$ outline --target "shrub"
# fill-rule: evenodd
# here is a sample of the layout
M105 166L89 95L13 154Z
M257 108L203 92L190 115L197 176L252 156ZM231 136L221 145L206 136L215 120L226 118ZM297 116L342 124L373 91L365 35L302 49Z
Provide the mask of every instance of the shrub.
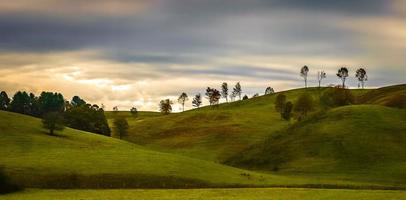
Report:
M320 102L322 106L327 107L335 107L349 105L354 103L354 97L351 92L350 90L342 88L332 88L324 92L320 98Z
M302 116L306 116L309 111L313 110L314 106L313 99L308 93L302 93L304 94L300 95L295 104L294 110L300 114Z

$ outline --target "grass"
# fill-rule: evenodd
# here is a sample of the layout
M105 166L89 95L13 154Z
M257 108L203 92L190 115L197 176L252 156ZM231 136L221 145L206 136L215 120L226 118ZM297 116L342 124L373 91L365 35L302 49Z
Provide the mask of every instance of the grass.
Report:
M374 105L355 105L336 108L325 113L320 113L294 125L287 129L273 134L266 140L238 154L227 163L252 169L271 170L284 174L344 174L349 177L354 175L356 180L379 180L401 185L406 185L406 133L406 110L397 109Z
M43 200L52 199L68 200L69 199L135 199L156 200L154 199L171 200L185 199L194 200L217 200L221 199L240 200L247 200L251 199L260 200L293 200L297 199L303 200L310 199L314 200L321 199L327 199L370 200L391 199L393 200L406 198L406 191L360 190L346 190L310 189L292 189L270 188L249 188L245 189L209 189L167 190L27 190L23 192L1 196L0 199L16 200L23 199Z
M277 94L273 94L257 97L252 99L230 103L226 103L211 107L204 107L180 113L176 113L165 116L156 113L152 116L136 118L130 117L128 119L130 126L129 135L125 139L134 143L159 151L179 154L195 158L223 163L237 153L253 145L263 141L273 133L283 129L291 125L291 123L285 121L280 118L280 114L275 111L274 104ZM293 102L303 93L310 93L317 102L321 94L330 88L303 88L281 92L286 95L288 100ZM357 97L363 97L376 90L362 89L355 89L351 92ZM406 91L406 85L400 85L391 90ZM110 123L112 114L108 116ZM384 93L380 91L377 93Z
M90 133L67 128L62 132L57 132L58 136L50 136L43 130L39 119L13 113L0 111L0 128L1 132L0 143L0 162L6 173L14 182L27 187L62 188L79 187L159 187L196 187L241 185L245 184L260 185L272 182L272 176L263 175L214 163L176 155L151 151L131 143ZM240 174L251 174L249 178Z

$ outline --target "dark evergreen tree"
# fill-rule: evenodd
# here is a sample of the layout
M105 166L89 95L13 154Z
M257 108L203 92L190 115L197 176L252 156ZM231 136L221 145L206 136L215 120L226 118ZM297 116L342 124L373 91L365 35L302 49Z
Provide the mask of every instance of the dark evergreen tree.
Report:
M9 108L10 100L10 99L5 91L2 91L0 94L0 110L7 110Z

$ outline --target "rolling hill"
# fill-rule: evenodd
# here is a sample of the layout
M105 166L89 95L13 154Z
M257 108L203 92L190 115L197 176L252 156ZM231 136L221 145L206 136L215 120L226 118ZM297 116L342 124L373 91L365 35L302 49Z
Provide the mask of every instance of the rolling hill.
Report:
M277 94L274 94L261 96L247 100L221 104L216 106L204 107L179 113L174 113L166 116L148 114L144 117L136 118L131 117L127 118L130 124L129 136L124 139L149 148L154 150L179 154L210 161L223 162L227 160L235 154L255 144L264 140L273 133L289 126L293 122L286 122L280 118L280 114L275 111L274 104ZM311 94L317 102L321 94L330 88L304 88L280 92L285 94L288 100L294 102L296 98L305 92ZM375 89L356 89L351 91L355 97L363 96L364 100ZM401 90L405 90L406 85L394 86L396 91ZM111 124L113 114L108 115Z
M0 145L0 164L7 176L14 182L25 187L56 188L150 188L222 187L275 184L280 184L293 179L252 172L201 160L171 154L155 152L131 143L99 135L67 128L56 136L49 136L46 131L42 129L40 120L32 117L8 112L0 111Z

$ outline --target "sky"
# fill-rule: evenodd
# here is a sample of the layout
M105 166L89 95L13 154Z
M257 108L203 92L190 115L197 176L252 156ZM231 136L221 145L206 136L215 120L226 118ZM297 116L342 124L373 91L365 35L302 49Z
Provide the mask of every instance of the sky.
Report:
M299 74L301 66L309 66L309 86L317 86L317 72L323 70L328 74L322 85L339 84L340 80L335 75L339 66L349 67L350 75L347 84L351 87L356 87L355 70L360 67L366 68L369 79L366 83L367 88L405 83L406 71L406 0L197 0L13 0L0 0L0 90L5 90L11 97L18 89L38 94L42 91L61 92L68 100L77 95L92 103L105 105L108 111L115 105L121 110L127 110L133 106L141 110L158 111L159 100L169 98L176 102L177 97L185 91L190 97L184 108L191 109L191 98L198 93L204 94L207 87L220 88L222 82L227 82L231 88L237 82L241 83L243 94L251 96L256 93L263 94L268 85L279 91L305 86ZM180 105L174 104L173 108L175 112L180 110Z

